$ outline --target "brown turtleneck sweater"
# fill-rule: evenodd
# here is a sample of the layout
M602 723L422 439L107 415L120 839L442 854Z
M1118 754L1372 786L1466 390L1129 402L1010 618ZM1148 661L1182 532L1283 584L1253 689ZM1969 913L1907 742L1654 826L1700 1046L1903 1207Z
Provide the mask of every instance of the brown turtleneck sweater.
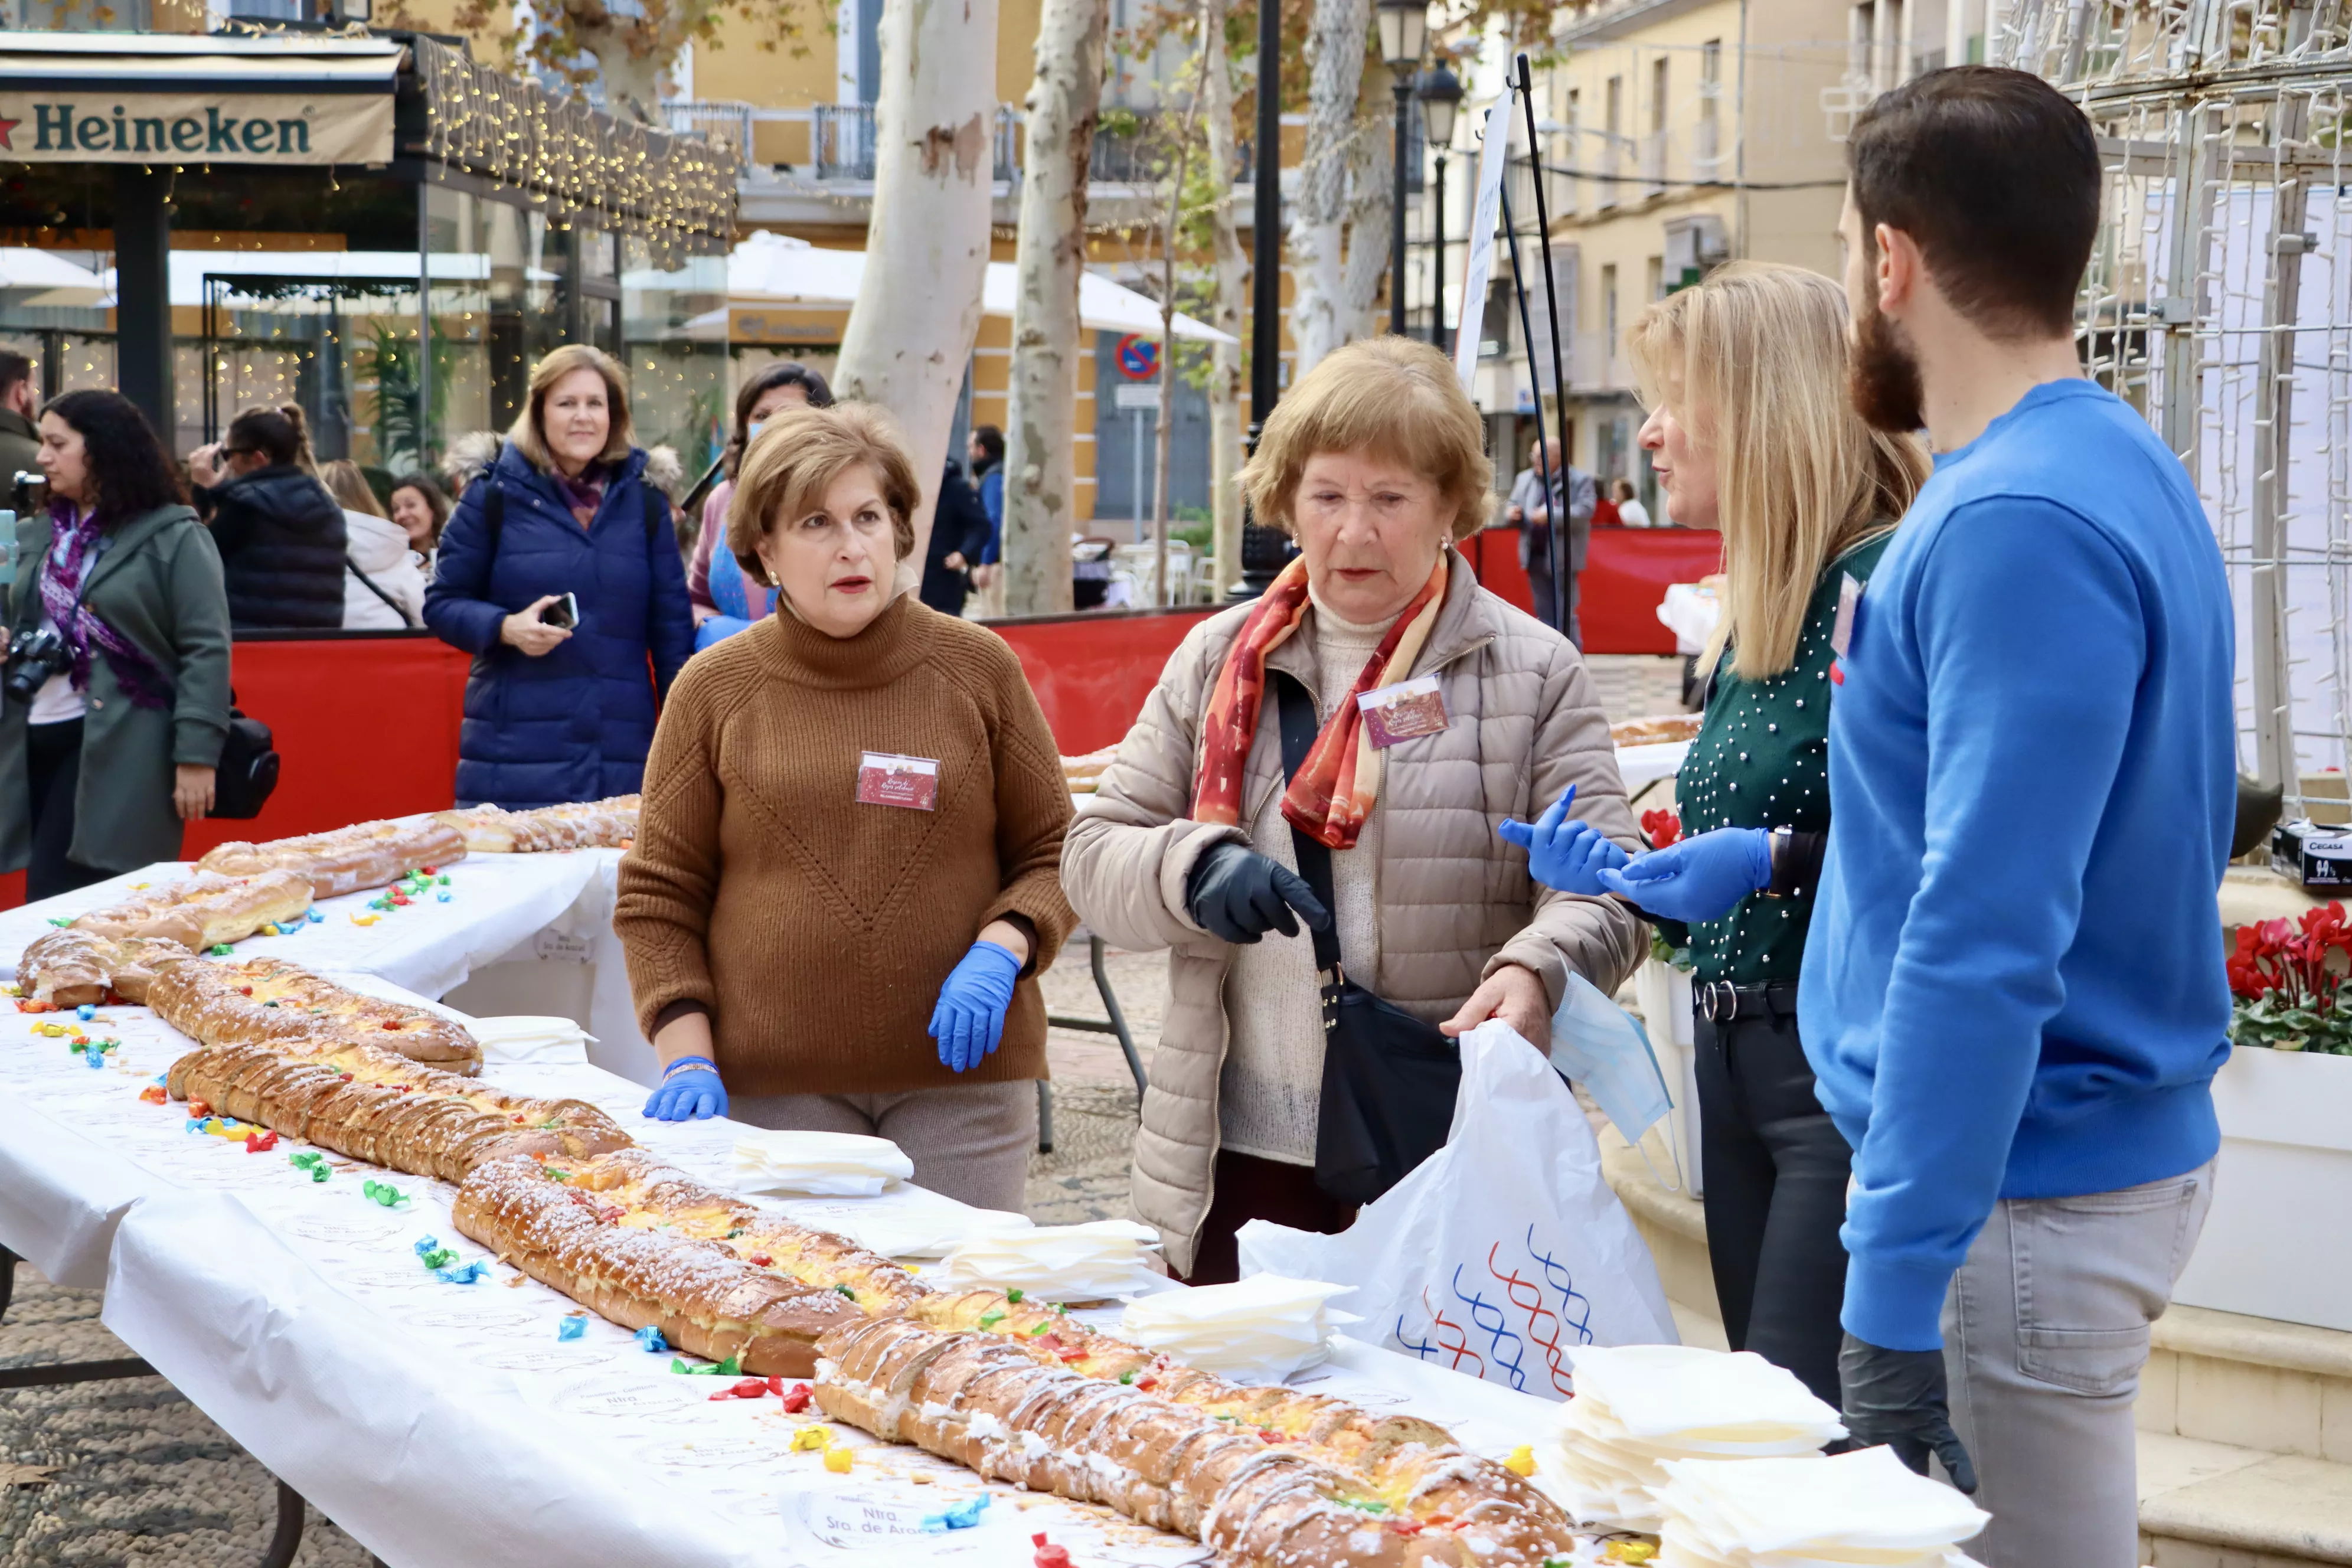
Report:
M674 683L647 759L637 838L621 866L614 927L624 946L641 1027L696 1004L710 1013L720 1077L736 1094L872 1093L1046 1077L1045 1009L1033 974L1049 963L1076 921L1060 887L1057 866L1071 806L1055 741L1013 651L994 634L900 596L857 637L838 640L781 613L695 657ZM996 1052L961 1076L941 1066L927 1029L942 982L991 920L1025 920L1037 935ZM934 758L940 763L936 810L862 804L856 798L862 752Z

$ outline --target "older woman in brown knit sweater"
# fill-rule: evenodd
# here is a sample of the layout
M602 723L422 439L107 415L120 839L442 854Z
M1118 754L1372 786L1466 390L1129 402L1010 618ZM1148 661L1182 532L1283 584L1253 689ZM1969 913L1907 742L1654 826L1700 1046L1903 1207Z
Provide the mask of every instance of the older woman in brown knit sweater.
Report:
M635 1003L665 1070L646 1113L671 1120L725 1113L761 1127L873 1133L892 1139L912 1158L917 1184L982 1206L1019 1210L1036 1121L1034 1080L1045 1075L1044 1008L1034 980L1075 923L1056 874L1070 805L1055 742L1014 656L994 635L892 593L919 496L910 458L884 416L868 406L788 410L745 456L729 514L727 543L750 576L780 588L775 614L692 659L673 688L648 756L638 837L622 866L614 926L626 952Z

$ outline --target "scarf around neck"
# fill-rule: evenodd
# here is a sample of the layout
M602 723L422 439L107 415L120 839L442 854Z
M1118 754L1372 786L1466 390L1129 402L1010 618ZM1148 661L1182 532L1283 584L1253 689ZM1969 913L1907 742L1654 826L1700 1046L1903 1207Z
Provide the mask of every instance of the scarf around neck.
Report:
M1383 753L1372 744L1356 698L1410 672L1433 626L1447 582L1447 561L1442 552L1428 580L1393 622L1336 711L1328 718L1282 799L1282 814L1292 825L1332 849L1351 849L1375 805L1381 779ZM1215 681L1202 724L1203 748L1193 792L1192 817L1202 822L1238 826L1244 773L1257 728L1265 689L1266 656L1297 631L1310 603L1303 557L1286 566L1247 617Z
M549 471L576 521L584 528L592 526L609 482L609 475L600 461L586 466L577 477L569 476L551 464Z
M136 707L163 710L170 705L170 686L146 654L79 600L85 575L95 567L100 554L100 528L94 510L84 510L59 500L51 506L53 537L47 564L40 575L39 591L44 612L57 626L70 656L69 682L75 690L89 690L93 648L104 655L124 693Z

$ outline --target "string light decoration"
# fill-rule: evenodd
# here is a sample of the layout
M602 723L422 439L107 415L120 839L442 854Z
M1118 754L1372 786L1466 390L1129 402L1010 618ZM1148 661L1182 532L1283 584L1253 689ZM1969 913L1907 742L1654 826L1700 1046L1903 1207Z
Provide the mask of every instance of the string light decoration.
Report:
M728 144L626 122L475 62L461 51L420 36L413 43L417 77L425 89L428 115L422 153L444 163L546 198L555 222L590 222L603 230L639 234L655 247L656 265L668 266L673 249L689 236L731 240L742 158Z

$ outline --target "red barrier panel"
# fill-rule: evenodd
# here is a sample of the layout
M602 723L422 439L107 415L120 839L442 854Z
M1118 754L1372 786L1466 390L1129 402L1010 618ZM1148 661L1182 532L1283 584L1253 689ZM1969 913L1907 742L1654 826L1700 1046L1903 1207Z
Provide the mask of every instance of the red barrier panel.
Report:
M1669 584L1694 582L1720 569L1721 536L1713 531L1676 528L1645 529L1602 527L1593 529L1581 580L1579 614L1586 652L1600 654L1673 654L1675 638L1655 617ZM1531 610L1529 581L1517 558L1517 531L1496 527L1473 537L1463 548L1482 584L1523 610Z
M234 644L232 678L238 707L270 726L282 763L279 784L258 817L247 821L203 820L185 832L182 855L191 858L226 840L257 841L331 829L362 820L452 806L463 689L470 657L426 635L390 633L320 638L264 637ZM25 879L21 871L0 879L0 908L23 903Z
M1127 733L1171 656L1189 629L1215 610L1199 607L1154 611L1095 613L984 622L1014 649L1064 754L1076 755L1117 743Z

